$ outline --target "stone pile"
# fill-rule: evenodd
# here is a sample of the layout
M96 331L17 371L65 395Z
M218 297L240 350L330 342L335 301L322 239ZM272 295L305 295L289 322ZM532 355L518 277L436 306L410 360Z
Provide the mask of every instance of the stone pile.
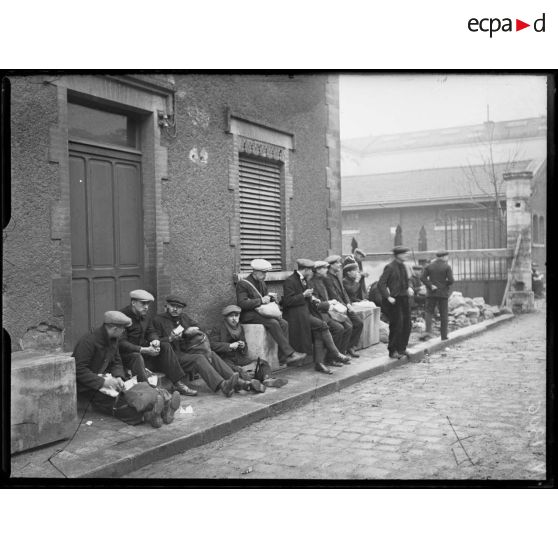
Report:
M503 312L500 307L487 304L482 296L473 298L464 297L461 292L455 291L450 296L448 302L448 320L450 329L462 328L485 320L492 319Z

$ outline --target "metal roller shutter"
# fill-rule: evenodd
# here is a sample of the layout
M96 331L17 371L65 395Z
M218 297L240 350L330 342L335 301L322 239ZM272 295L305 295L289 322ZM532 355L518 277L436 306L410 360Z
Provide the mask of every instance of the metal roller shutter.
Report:
M241 255L241 271L250 271L250 261L255 258L264 258L272 264L274 270L281 270L283 266L282 249L283 241L282 222L281 179L281 169L278 163L257 160L241 156L239 158L240 231Z

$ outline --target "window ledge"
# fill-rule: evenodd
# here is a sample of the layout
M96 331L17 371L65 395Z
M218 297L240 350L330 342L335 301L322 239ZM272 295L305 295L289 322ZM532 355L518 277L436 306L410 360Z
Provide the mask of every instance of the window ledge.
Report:
M272 282L283 281L289 277L292 273L292 271L274 271L266 273L266 282ZM251 272L242 272L240 273L235 273L233 277L234 282L237 283L241 279L245 279L249 276Z

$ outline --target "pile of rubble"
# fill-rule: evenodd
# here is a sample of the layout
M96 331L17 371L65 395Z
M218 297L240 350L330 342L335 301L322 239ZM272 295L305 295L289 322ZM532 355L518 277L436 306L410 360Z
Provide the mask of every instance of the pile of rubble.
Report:
M473 298L464 297L462 293L455 291L450 296L448 300L448 327L449 331L462 328L482 321L491 319L501 314L510 312L509 309L487 304L482 296ZM419 317L413 320L412 327L412 332L419 335L426 331L426 325L423 317ZM389 327L387 323L380 321L380 341L384 343L388 343ZM434 332L439 332L439 317L437 313L433 322L433 328Z

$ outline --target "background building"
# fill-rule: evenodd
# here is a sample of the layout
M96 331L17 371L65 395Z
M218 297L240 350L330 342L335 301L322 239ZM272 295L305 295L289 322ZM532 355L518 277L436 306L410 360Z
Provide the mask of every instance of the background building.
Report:
M454 253L453 265L458 281L456 288L477 296L484 296L499 304L507 278L508 255L498 250L507 248L507 188L504 174L528 172L532 177L531 197L525 210L532 214L533 232L531 241L533 259L543 266L546 260L546 152L547 134L546 117L500 122L487 122L477 125L346 140L342 146L342 180L343 252L350 253L355 243L369 253L376 253L366 262L371 281L377 279L394 244L402 243L412 248L418 261L428 259L428 253L444 247ZM475 250L484 252L480 258Z
M101 321L104 310L126 306L130 290L140 287L154 293L160 311L170 290L183 294L190 302L187 311L209 327L218 319L220 307L235 300L234 278L248 269L248 262L256 256L270 258L276 271L270 280L282 280L297 257L319 257L341 249L339 176L340 172L337 77L323 75L168 75L114 76L98 75L24 76L11 78L12 218L4 233L3 325L12 338L12 349L40 346L70 350L79 336Z

